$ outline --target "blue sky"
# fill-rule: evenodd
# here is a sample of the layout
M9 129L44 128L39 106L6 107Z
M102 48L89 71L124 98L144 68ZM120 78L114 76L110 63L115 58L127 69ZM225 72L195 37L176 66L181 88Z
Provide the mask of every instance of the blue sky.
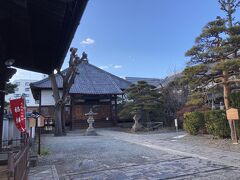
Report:
M182 71L186 64L187 59L184 55L187 50L192 47L196 36L198 36L203 26L208 22L212 20L218 15L222 15L217 0L90 0L88 4L71 46L77 47L79 56L84 50L88 55L90 63L102 68L107 71L121 77L131 76L146 77L163 78L177 71ZM24 78L25 74L29 78L40 78L40 76L33 73L30 74L23 71L19 71L15 78ZM67 67L69 54L68 54L63 65L63 69Z

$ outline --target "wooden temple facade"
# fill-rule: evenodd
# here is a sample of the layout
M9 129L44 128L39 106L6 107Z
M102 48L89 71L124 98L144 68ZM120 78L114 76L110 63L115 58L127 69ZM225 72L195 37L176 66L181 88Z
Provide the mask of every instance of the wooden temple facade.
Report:
M88 124L87 123L87 117L84 115L89 112L91 108L97 114L94 118L95 120L94 127L107 127L114 126L117 122L117 98L123 95L123 90L125 90L131 83L125 80L107 72L91 64L86 61L82 61L78 66L78 73L70 90L70 103L66 106L65 111L65 119L66 125L68 125L73 129L86 128ZM48 117L53 117L54 111L54 103L52 95L50 78L47 78L40 81L31 84L31 89L36 100L39 100L40 104L39 110L42 115ZM58 86L61 90L62 80L60 76L56 74L56 78Z

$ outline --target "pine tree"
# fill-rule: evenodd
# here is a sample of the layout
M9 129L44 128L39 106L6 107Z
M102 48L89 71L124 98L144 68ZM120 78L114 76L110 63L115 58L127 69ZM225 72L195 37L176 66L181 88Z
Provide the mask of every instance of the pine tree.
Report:
M16 84L8 83L6 83L5 87L5 91L6 95L9 94L11 94L15 92L15 88L18 86Z
M228 109L230 108L230 102L229 97L231 92L231 88L233 84L239 83L239 75L240 61L239 57L240 41L240 22L236 20L234 16L240 4L240 0L219 0L221 10L225 12L226 16L224 17L218 17L213 21L208 23L203 29L200 35L196 39L195 44L190 50L186 52L186 56L190 57L189 65L184 71L185 76L184 78L189 80L191 87L196 89L203 88L207 89L220 84L223 88L224 100L225 108ZM233 122L231 119L229 123L231 130L231 134L232 140L234 137Z
M5 95L11 94L15 92L15 88L17 88L17 85L15 84L10 83L6 83L5 88ZM5 101L5 107L9 105L9 103Z
M119 112L120 117L128 117L137 113L141 113L142 115L146 116L147 121L150 121L149 113L151 113L156 110L161 112L162 102L162 96L156 89L155 91L155 87L148 84L144 81L140 81L136 84L131 85L126 91L125 91L127 95L127 101L120 113Z

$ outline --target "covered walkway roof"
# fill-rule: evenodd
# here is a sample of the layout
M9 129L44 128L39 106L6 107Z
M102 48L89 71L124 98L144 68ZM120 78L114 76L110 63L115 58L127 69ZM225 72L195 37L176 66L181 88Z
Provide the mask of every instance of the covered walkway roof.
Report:
M4 68L4 62L9 59L14 59L15 61L14 66L20 68L24 69L48 74L52 72L55 67L60 68L63 62L68 49L72 40L85 8L88 0L4 0L0 2L0 70Z

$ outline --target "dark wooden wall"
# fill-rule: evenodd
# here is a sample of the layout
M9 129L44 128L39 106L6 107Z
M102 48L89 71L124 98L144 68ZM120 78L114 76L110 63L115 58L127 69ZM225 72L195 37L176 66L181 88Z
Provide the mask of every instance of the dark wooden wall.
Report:
M55 118L54 117L54 106L43 106L42 105L40 114L45 117ZM64 112L65 118L64 116L65 120L66 125L69 125L71 123L70 114L70 108L71 107L67 106L65 108L65 114Z
M110 127L114 124L110 105L108 104L105 104L101 105L73 105L72 114L72 127L73 129L86 128L88 127L87 119L88 117L84 115L90 111L90 108L92 108L94 113L98 113L94 117L95 120L94 127L100 128L103 127Z

